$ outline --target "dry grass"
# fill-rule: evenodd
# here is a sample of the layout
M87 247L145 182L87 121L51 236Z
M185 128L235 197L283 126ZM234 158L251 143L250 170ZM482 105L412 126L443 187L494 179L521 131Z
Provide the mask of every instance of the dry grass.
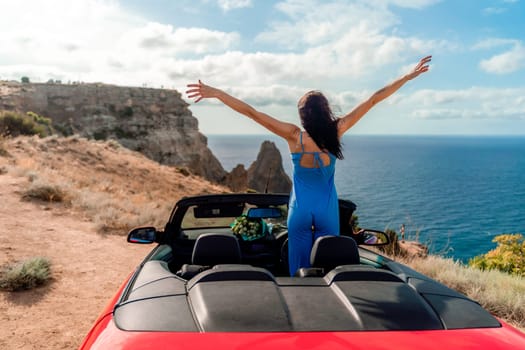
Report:
M160 228L164 225L175 202L184 196L200 194L228 192L226 188L211 183L178 168L161 165L145 157L141 154L124 148L114 141L91 141L75 136L66 138L50 137L42 139L35 137L22 137L4 140L4 146L9 152L7 171L28 178L28 190L22 195L27 199L37 199L52 202L62 201L69 205L71 210L85 216L96 223L101 233L126 233L130 228L141 225L154 225Z
M15 291L31 289L45 283L50 277L50 263L46 258L36 257L7 266L6 265L0 275L0 288L9 291Z
M42 183L32 183L27 190L23 193L22 198L26 200L33 200L35 199L50 202L67 202L69 196L67 192L57 185Z
M403 261L416 270L466 295L470 298L477 301L485 308L497 316L522 329L525 329L525 279L520 277L493 270L489 271L483 271L466 266L456 261L436 256L429 256L425 258L416 258L406 259Z

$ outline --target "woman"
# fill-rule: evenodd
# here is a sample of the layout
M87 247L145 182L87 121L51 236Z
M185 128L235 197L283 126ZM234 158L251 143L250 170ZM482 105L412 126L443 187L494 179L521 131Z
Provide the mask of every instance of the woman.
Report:
M187 93L189 98L194 98L196 103L205 98L216 98L232 109L250 118L287 141L291 153L293 165L293 183L289 206L288 221L289 270L292 277L299 268L310 266L309 257L313 242L322 235L339 235L338 198L334 182L335 160L343 158L340 140L343 134L359 121L373 106L391 95L408 81L427 71L431 56L422 58L412 71L376 92L346 115L340 118L335 118L324 95L317 91L309 91L297 102L303 132L299 126L278 120L255 109L246 103L216 88L204 84L199 80L197 84L189 84Z

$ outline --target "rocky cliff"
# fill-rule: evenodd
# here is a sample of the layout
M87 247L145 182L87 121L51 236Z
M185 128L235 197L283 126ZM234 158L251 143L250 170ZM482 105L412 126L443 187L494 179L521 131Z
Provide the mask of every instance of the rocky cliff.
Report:
M102 139L114 139L127 148L138 151L150 158L163 164L189 168L191 172L214 182L224 184L237 191L244 191L249 185L262 181L252 178L260 173L249 175L250 171L246 172L242 166L228 174L207 146L207 138L198 131L198 121L192 114L179 92L174 90L118 86L94 83L90 84L68 84L0 82L0 110L9 110L23 112L31 111L52 119L54 128L63 135L78 134L87 138ZM282 164L277 165L272 163L271 167L284 176L283 182L289 179L282 169ZM269 166L259 164L265 169Z
M125 147L138 151L162 164L188 167L194 173L216 182L225 178L226 172L207 146L207 138L198 131L198 121L192 114L178 92L173 90L131 87L121 87L104 84L20 84L19 83L2 83L0 94L0 109L9 110L17 110L23 112L31 111L52 119L55 129L65 135L76 133L89 138L100 139L116 139Z

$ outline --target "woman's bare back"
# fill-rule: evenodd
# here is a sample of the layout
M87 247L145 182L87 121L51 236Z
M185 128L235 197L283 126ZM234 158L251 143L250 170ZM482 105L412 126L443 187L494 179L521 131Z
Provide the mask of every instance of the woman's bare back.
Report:
M314 141L308 134L305 130L297 134L296 140L289 141L289 148L291 153L303 153L300 162L300 166L307 168L316 168L322 166L326 166L330 165L331 161L328 152L321 150ZM318 153L321 160L323 164L318 164L315 158L315 153Z

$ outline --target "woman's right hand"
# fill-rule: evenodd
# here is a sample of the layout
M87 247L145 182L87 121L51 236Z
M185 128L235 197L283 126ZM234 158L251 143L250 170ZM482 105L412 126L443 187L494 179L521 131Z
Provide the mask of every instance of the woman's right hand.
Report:
M412 71L405 76L410 80L413 79L418 76L422 73L428 71L429 67L428 63L431 61L432 56L430 55L421 59L420 61Z

